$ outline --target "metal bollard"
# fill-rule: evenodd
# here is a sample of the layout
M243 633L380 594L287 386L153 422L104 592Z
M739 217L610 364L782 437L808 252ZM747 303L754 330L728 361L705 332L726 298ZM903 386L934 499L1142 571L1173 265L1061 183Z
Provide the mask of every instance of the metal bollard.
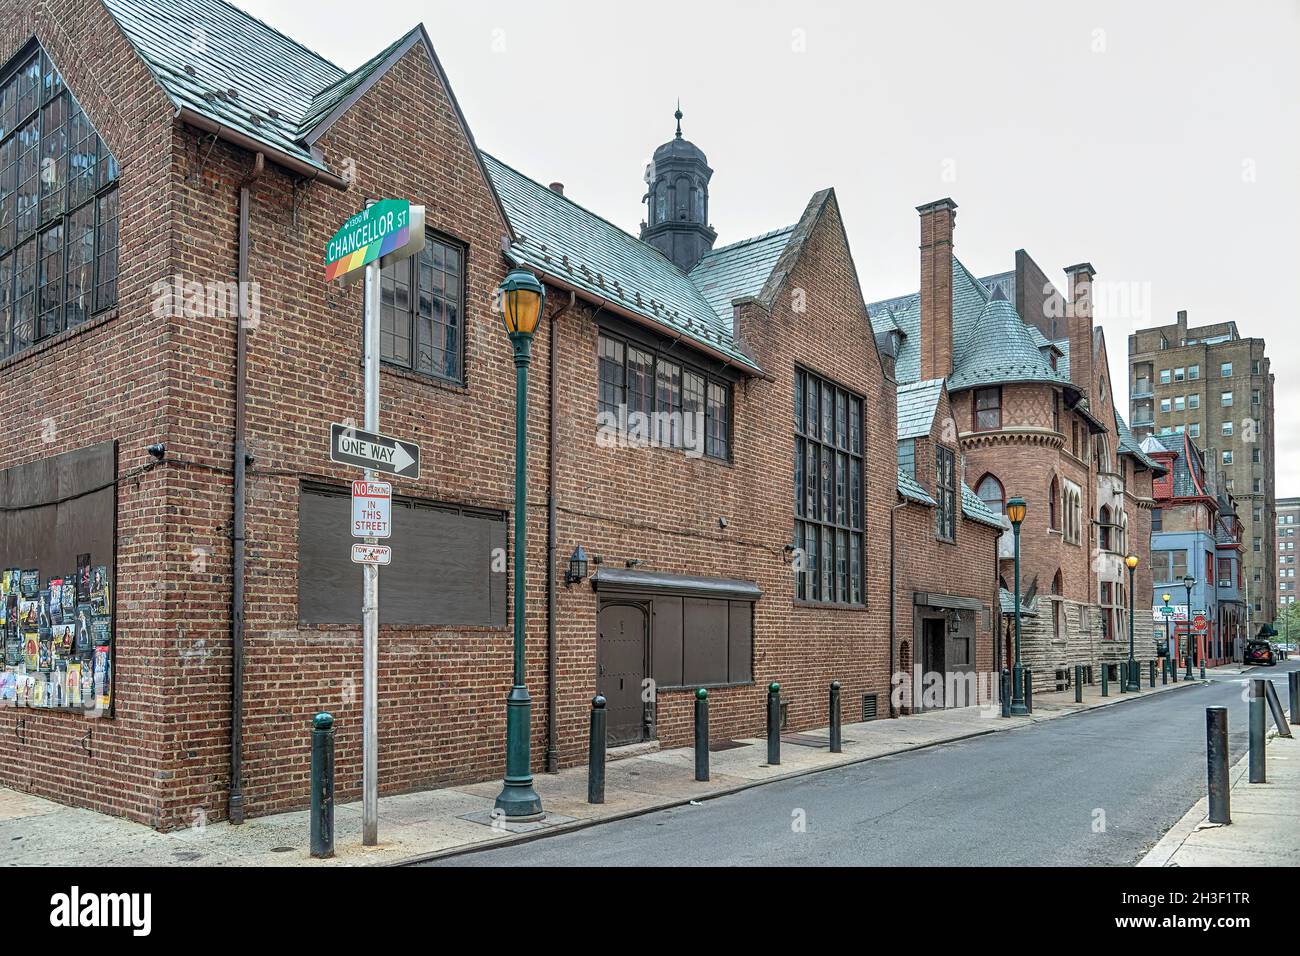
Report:
M1203 655L1200 661L1199 676L1201 680L1206 680L1206 668L1204 656Z
M1102 697L1109 697L1108 673L1108 669L1104 664L1100 670L1100 692Z
M830 685L829 698L829 753L842 753L841 705L840 700L841 686L838 681L832 681Z
M1156 663L1154 659L1149 661L1149 688L1154 689L1156 685Z
M1120 694L1125 693L1128 689L1128 683L1127 664L1126 662L1116 666ZM1102 665L1107 668L1110 665Z
M593 697L590 724L588 782L588 802L594 804L604 804L605 790L605 769L607 726L606 698L599 694Z
M1229 755L1228 736L1228 712L1225 706L1206 707L1208 783L1209 815L1210 822L1220 824L1231 824L1230 805Z
M779 683L774 681L769 685L767 704L767 763L774 766L780 764L780 728Z
M1011 692L1010 691L1010 675L1007 669L1003 668L1000 673L1001 717L1010 717Z
M697 688L694 706L695 732L695 781L706 781L710 780L709 771L708 693L707 688Z
M1085 665L1087 676L1087 682L1090 686L1096 683L1095 675L1093 665Z
M1169 681L1169 661L1167 657L1161 659L1161 680L1162 686L1167 685Z
M1025 704L1027 712L1032 713L1033 710L1032 701L1033 688L1032 671L1024 668L1023 675Z
M1300 671L1294 671L1288 674L1289 692L1290 714L1290 723L1300 725Z
M310 855L316 858L332 858L334 854L334 740L333 717L324 711L314 716L311 737L311 774Z
M1075 703L1082 703L1083 697L1082 698L1083 688L1082 682L1083 676L1083 669L1081 665L1075 665L1074 671L1075 689Z
M1265 681L1266 699L1275 724L1280 737L1289 738L1293 736L1289 726L1279 697L1271 680Z
M1266 783L1265 738L1265 717L1266 693L1263 679L1252 679L1249 700L1249 783Z

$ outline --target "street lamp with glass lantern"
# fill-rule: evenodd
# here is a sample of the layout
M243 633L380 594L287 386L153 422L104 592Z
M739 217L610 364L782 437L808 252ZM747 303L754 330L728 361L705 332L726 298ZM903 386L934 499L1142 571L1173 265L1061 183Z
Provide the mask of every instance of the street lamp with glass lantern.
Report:
M1137 665L1134 654L1134 575L1140 559L1135 555L1131 554L1125 557L1125 564L1128 569L1129 577L1129 651L1127 669L1125 678L1127 691L1136 692L1140 690L1140 680L1137 676Z
M1026 501L1018 496L1007 501L1005 512L1012 525L1014 541L1014 598L1015 620L1015 653L1012 679L1013 693L1010 711L1012 715L1025 715L1029 714L1024 695L1023 670L1021 656L1021 629L1020 544L1021 525L1025 517L1027 508Z
M1172 672L1172 679L1176 681L1177 676L1176 667L1171 663L1175 659L1170 652L1172 647L1171 626L1173 615L1169 605L1171 598L1171 594L1165 593L1162 597L1163 604L1167 611L1164 615L1166 622L1166 640L1164 660L1164 667ZM1162 675L1167 671L1162 670Z
M513 684L507 699L507 737L506 770L503 789L494 804L507 818L517 820L537 817L542 811L541 801L533 786L530 751L531 701L525 685L525 559L527 476L527 389L532 337L539 324L545 299L545 288L531 272L516 267L510 271L498 290L504 328L512 344L516 376L514 535Z
M1186 614L1187 637L1186 666L1185 680L1193 680L1192 665L1193 634L1192 627L1192 601L1191 596L1192 588L1198 583L1192 575L1186 575L1183 579L1187 599Z

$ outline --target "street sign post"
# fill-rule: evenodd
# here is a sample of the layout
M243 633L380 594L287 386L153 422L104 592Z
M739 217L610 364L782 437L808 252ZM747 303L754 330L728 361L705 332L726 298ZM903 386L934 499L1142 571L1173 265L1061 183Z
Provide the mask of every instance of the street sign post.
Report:
M331 426L330 455L332 461L364 468L374 471L414 480L420 477L420 446L413 442L405 441L334 422Z
M1198 614L1192 621L1192 629L1199 633L1204 632L1207 628L1208 624L1207 619L1203 616Z
M392 534L391 512L392 498L392 486L385 482L361 480L352 482L352 536L368 539L387 538Z
M380 269L420 251L425 242L424 209L401 199L378 200L343 224L327 244L324 257L326 281L354 279L365 269L363 328L365 434L358 440L356 430L336 425L331 429L331 460L365 468L365 481L374 483L381 472L411 478L418 477L418 447L379 436L380 378ZM378 798L377 679L379 603L379 568L382 561L362 561L363 583L362 610L363 644L363 781L362 840L365 847L378 845ZM377 537L369 536L365 545L379 547ZM346 441L339 430L352 432Z

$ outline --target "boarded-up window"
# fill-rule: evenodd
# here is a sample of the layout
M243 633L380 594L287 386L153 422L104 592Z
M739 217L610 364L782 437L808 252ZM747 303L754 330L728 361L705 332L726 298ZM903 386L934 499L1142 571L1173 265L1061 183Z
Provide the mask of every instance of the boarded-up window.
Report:
M392 563L380 570L380 624L505 627L506 619L507 577L505 571L506 515L502 512L476 510L395 495L393 503L393 536L384 542L393 548ZM351 561L350 518L350 495L346 489L304 485L299 496L299 621L304 624L360 624L362 568Z
M753 627L753 603L748 601L660 596L655 596L652 647L653 669L656 681L661 686L695 686L750 682L752 677Z

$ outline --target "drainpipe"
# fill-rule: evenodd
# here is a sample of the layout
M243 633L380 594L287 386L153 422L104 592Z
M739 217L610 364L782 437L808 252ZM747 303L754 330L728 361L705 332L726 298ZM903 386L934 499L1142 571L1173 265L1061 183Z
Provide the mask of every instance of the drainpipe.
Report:
M245 565L245 483L248 458L246 442L247 326L248 251L251 185L264 171L265 155L258 151L251 169L240 185L238 239L238 317L236 339L235 424L233 453L232 585L231 634L232 685L231 690L230 777L228 816L230 824L238 825L244 822L242 783L242 725L244 658L244 587Z
M557 347L557 320L574 306L577 294L570 289L568 302L552 314L549 324L548 397L549 446L548 450L547 559L547 741L545 764L547 774L558 772L556 679L557 655L555 622L556 616L556 586L557 510L556 449L558 442L558 431L556 415L557 397L556 357Z
M896 671L897 646L896 575L896 512L907 504L899 501L890 509L890 589L889 612L889 672L888 693L890 718L895 718L899 716L893 700L893 677Z

